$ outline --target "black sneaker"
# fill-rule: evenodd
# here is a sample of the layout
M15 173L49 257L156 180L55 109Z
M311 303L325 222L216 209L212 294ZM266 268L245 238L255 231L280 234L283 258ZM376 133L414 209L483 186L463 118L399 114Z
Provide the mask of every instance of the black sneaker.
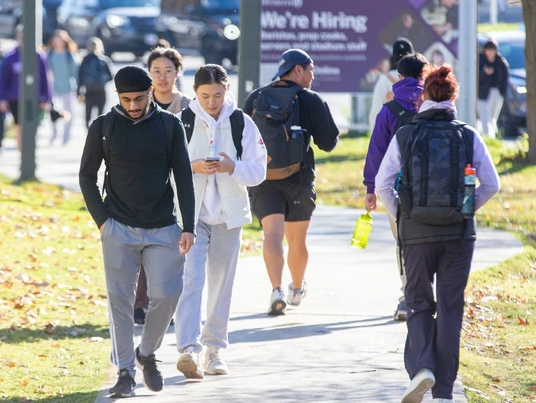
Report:
M137 347L135 351L135 357L137 366L142 372L143 383L149 390L157 392L163 390L163 378L161 373L158 369L156 364L155 355L153 354L147 357L141 355L139 351L139 347Z
M132 377L127 369L122 369L118 378L116 385L109 390L112 398L126 398L135 396L134 390L136 383Z
M394 316L394 320L397 321L407 321L407 308L405 300L399 303L395 312Z
M134 310L134 322L137 324L141 324L142 326L145 322L145 318L146 314L144 309L142 308L138 308Z

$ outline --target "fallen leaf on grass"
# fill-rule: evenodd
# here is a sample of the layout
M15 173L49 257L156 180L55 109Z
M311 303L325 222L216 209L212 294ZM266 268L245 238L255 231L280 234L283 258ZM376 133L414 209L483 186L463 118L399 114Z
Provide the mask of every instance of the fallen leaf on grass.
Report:
M528 389L531 391L536 391L536 385L531 385Z
M528 325L530 324L528 318L526 319L523 318L519 316L518 315L519 325Z
M24 380L20 382L20 386L24 386L23 387L28 385L30 383L26 380Z
M16 362L13 361L9 363L8 366L10 368L12 368L16 366Z

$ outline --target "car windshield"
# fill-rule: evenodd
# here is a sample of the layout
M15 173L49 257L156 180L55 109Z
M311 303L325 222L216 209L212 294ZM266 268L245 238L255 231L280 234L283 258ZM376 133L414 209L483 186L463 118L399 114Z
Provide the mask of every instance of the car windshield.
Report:
M160 7L160 0L99 0L99 9L106 9L118 7Z
M202 5L206 8L212 10L210 11L219 10L235 10L239 9L239 6L240 0L202 0Z
M500 42L500 52L508 62L510 69L525 69L525 64L524 43L518 43Z

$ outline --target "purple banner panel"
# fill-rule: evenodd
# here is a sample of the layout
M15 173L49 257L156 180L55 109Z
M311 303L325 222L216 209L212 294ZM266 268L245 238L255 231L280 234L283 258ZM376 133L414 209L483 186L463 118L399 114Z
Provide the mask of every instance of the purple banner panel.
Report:
M312 89L322 92L362 92L371 91L378 75L390 70L389 59L393 43L400 35L409 38L413 43L415 49L429 57L434 53L437 60L454 62L455 41L454 28L445 21L448 8L445 3L454 3L458 0L381 0L377 1L325 0L263 0L261 20L261 83L266 85L277 71L277 64L282 53L289 48L300 48L309 53L315 62L315 81Z

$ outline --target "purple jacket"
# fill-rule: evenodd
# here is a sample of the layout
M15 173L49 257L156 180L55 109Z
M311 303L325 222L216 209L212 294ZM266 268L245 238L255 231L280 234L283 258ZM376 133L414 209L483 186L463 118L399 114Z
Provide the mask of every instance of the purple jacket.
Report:
M378 172L383 158L388 148L390 142L395 133L396 123L396 116L384 105L377 116L373 132L370 141L364 169L364 180L363 182L367 189L367 194L373 194L375 191L375 178ZM423 83L413 78L409 77L396 82L393 86L394 99L398 101L405 110L416 112L418 111L420 97L423 91Z
M22 65L20 61L20 47L18 47L5 56L0 75L0 100L9 101L19 101L19 78L22 71ZM50 84L48 78L48 65L45 54L41 51L37 51L38 71L38 103L47 103L51 101L51 95Z

